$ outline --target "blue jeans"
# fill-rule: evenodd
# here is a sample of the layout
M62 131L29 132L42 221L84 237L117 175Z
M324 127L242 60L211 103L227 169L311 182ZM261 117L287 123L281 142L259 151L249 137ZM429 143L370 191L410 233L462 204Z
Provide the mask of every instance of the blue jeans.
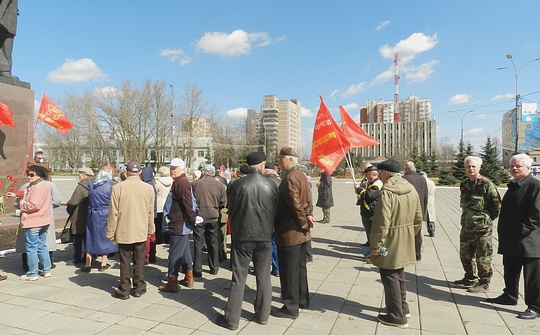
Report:
M276 274L279 274L278 253L277 250L277 246L275 242L275 236L276 235L272 234L272 241L271 246L272 248L271 271Z
M188 271L193 269L192 264L192 258L191 251L189 245L189 235L170 235L170 243L168 263L168 278L172 278L177 277L181 267L184 273Z
M33 228L24 228L25 235L27 256L28 269L27 276L38 276L38 257L43 267L43 272L46 273L50 272L51 268L51 263L46 242L46 236L49 225L41 227Z

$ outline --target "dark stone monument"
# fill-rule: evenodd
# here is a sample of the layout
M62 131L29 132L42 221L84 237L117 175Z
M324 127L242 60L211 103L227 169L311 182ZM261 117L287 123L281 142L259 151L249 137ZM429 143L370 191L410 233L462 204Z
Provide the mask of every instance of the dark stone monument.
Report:
M24 174L26 166L27 156L33 155L33 150L29 150L35 120L34 111L34 92L30 88L30 83L21 81L11 74L13 40L16 34L18 10L18 0L0 0L0 102L5 104L11 109L16 127L0 126L0 183L6 184L6 174L13 175L18 181L15 186L18 190L26 181ZM7 213L13 212L13 199L6 199L5 207Z

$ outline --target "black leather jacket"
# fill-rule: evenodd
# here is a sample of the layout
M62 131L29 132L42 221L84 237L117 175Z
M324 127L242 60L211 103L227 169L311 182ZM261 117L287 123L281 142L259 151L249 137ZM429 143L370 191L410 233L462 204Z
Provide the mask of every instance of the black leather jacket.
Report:
M247 176L241 178L230 184L227 190L228 204L228 213L231 220L230 224L232 233L231 237L233 241L270 241L273 231L274 221L277 210L278 188L274 182L262 175L261 170L251 170Z

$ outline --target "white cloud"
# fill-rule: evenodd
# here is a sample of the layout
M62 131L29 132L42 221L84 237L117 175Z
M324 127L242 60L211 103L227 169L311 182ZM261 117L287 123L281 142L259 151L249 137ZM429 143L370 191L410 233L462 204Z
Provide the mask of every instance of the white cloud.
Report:
M341 89L335 89L335 90L331 92L330 97L330 98L335 99L335 97L343 90Z
M350 113L351 111L358 112L359 112L360 108L360 106L358 104L354 103L350 103L342 106L346 111ZM359 121L359 118L358 119Z
M246 118L247 116L247 108L244 108L240 107L242 108L237 108L226 112L226 116L230 118Z
M304 108L306 107L301 107L301 117L316 117L316 114L310 109Z
M464 131L464 136L477 136L483 133L484 131L484 129L482 128L473 128L467 131Z
M381 73L369 82L369 87L373 87L387 82L394 77L395 73L394 67L393 66L389 69Z
M172 62L178 63L182 66L183 66L191 62L192 60L183 50L179 49L165 49L161 51L160 52L160 56L165 57L166 57Z
M406 79L410 79L412 83L425 81L430 78L434 71L434 67L439 63L437 60L432 60L432 61L424 63L419 66L409 66L404 68L404 72L406 73Z
M50 82L57 83L74 83L87 82L93 79L107 78L107 74L102 71L94 62L92 59L86 58L76 60L66 59L65 63L56 69L48 73L47 78Z
M437 39L437 33L432 36L427 36L422 33L414 33L406 39L400 41L394 46L390 46L386 45L380 48L379 52L383 58L388 59L393 59L395 53L398 53L399 55L400 62L404 65L410 62L415 56L419 54L430 50L436 46L438 42Z
M107 98L111 98L117 95L118 91L118 89L112 86L107 86L105 87L96 87L95 90L95 95L100 96Z
M361 82L363 83L354 84L349 87L345 92L340 95L345 98L346 98L354 95L365 90L366 83L365 82Z
M391 22L390 20L385 20L387 21L381 21L374 30L376 31L380 31L381 30Z
M496 95L489 100L492 102L494 102L502 100L511 99L515 98L515 94L509 93L505 93L507 94L502 94Z
M479 119L487 119L499 117L498 115L494 114L478 114L473 116L476 118Z
M270 38L267 33L262 32L254 33L249 33L240 29L241 30L236 30L229 34L221 32L208 32L196 43L198 52L199 51L210 54L217 54L226 57L241 56L249 54L250 51L253 46L259 47L263 47L273 43L280 42L286 38L282 37L274 39Z
M452 96L447 104L450 105L463 104L468 103L471 97L471 95L469 94L457 94L453 96Z

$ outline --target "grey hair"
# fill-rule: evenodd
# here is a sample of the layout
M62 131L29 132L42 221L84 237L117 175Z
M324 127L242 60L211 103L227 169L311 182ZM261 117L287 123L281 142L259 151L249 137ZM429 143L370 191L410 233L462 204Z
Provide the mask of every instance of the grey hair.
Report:
M483 162L481 158L476 156L467 156L464 160L464 164L466 165L468 161L472 161L478 165L481 166Z
M112 171L108 169L101 169L97 174L94 180L94 181L96 184L101 182L108 181L112 181L113 179L112 175Z
M414 172L415 170L416 172L416 168L414 162L410 161L407 161L405 164L405 169L407 169Z
M529 168L532 166L533 160L531 157L526 154L522 153L521 154L517 154L511 157L510 162L511 165L512 161L521 160L523 165Z
M169 167L165 166L163 166L159 168L158 173L160 177L165 177L170 176L170 171Z
M292 159L294 161L295 165L298 165L299 161L298 157L292 156L287 156L286 154L285 158L288 159Z
M264 161L262 162L257 164L251 165L249 165L249 169L252 170L257 170L259 169L261 164L266 164L266 162Z
M399 172L394 172L386 171L389 176L393 177L397 176L401 176L401 173Z

